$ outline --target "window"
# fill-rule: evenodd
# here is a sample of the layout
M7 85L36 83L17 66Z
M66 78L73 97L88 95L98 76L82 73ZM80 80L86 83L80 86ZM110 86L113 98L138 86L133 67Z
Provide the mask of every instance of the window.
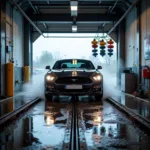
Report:
M95 69L95 68L91 61L87 60L75 59L67 59L65 60L61 60L56 62L53 68L54 69L67 69L65 68L70 69L76 68L81 69Z

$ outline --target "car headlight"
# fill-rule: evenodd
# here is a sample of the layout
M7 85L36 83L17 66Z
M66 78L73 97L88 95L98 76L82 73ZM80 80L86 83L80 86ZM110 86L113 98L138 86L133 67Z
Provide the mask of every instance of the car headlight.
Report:
M93 78L95 81L99 81L102 80L102 76L100 75L95 75L97 76L93 76Z
M46 78L47 81L52 81L56 78L55 77L51 75L47 75Z

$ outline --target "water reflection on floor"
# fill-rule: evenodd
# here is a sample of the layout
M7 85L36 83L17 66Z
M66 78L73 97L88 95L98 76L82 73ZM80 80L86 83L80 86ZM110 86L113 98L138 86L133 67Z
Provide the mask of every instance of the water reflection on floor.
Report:
M0 130L0 149L3 150L57 150L61 150L63 145L64 138L66 125L69 112L72 109L71 104L71 97L60 97L61 102L56 102L42 101L35 106L31 109L19 119L13 122L8 126ZM88 150L100 150L98 149L107 150L148 150L150 146L150 139L149 135L145 132L139 129L136 124L129 119L110 104L104 100L104 102L95 102L93 98L84 97L80 97L77 105L79 114L83 119L82 123L83 123L85 132L86 142L88 146Z
M35 149L33 150L56 149L61 150L62 148L64 138L66 123L68 115L68 111L69 112L71 108L69 103L54 103L43 101L42 101L35 107L19 120L16 121L7 127L1 130L0 133L0 149L3 150L26 150Z
M25 94L20 94L20 95L10 98L9 98L5 100L0 101L0 118L12 112L20 107L21 107L26 104L34 100L36 97L28 94L29 95Z
M106 102L102 103L104 104L99 105L91 103L92 104L84 104L86 103L79 104L80 113L82 116L84 121L85 129L85 133L86 141L88 145L88 150L95 150L99 149L114 150L120 149L137 150L148 150L150 146L150 137L145 133L139 129L137 127L134 123L129 120L116 109L113 106Z

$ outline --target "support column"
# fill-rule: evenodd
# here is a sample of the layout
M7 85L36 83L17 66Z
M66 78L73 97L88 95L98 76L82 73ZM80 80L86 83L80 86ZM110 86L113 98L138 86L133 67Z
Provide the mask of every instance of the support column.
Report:
M141 82L141 17L140 19L141 15L140 17L141 11L140 13L141 9L140 11L141 3L141 1L139 1L139 3L137 5L137 10L136 8L137 12L137 25L136 40L136 52L137 50L136 57L137 71L137 91L139 89Z
M1 0L0 9L0 47L1 45L0 50L0 97L3 96L5 96L5 58L6 60L5 55L6 39L5 41L6 37L6 0Z
M25 26L24 27L24 66L30 66L30 72L32 75L32 46L31 31L31 26L29 22L25 19L24 22Z
M125 65L125 21L122 21L118 28L118 36L117 51L117 85L119 89L121 86L121 73L123 72Z
M31 58L30 56L31 62L31 77L33 73L33 42L31 42Z
M25 23L24 30L24 65L26 66L30 66L31 64L30 56L31 50L31 33L30 24L25 18L24 21L24 25Z

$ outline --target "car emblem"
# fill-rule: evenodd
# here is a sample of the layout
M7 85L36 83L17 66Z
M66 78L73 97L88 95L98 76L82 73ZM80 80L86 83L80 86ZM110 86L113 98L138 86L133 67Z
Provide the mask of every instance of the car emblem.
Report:
M72 76L77 76L77 72L76 71L72 71Z
M73 83L74 82L78 79L72 79Z

